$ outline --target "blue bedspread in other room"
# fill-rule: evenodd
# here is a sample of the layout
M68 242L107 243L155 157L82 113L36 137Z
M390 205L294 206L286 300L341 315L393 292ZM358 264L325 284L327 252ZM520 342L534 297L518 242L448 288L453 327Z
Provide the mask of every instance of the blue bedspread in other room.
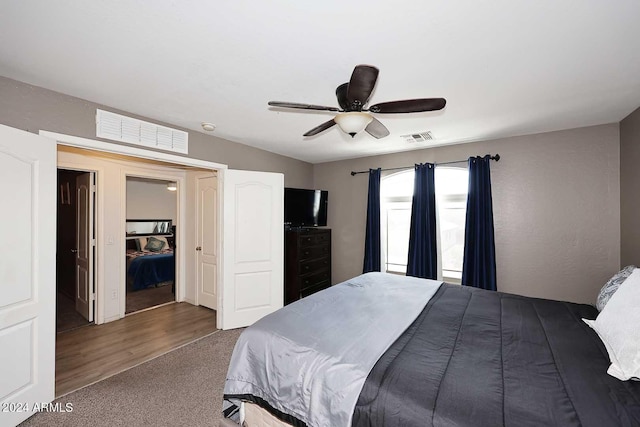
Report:
M140 256L130 261L127 273L127 283L131 290L140 290L160 283L174 280L175 274L174 253L166 253L164 254L157 254Z

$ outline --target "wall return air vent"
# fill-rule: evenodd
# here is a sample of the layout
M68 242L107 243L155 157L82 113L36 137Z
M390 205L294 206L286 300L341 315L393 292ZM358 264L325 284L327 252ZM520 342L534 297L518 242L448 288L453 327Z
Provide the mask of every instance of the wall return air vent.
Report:
M98 109L96 115L96 136L102 138L136 145L151 148L180 153L188 154L188 133L183 131L178 130Z

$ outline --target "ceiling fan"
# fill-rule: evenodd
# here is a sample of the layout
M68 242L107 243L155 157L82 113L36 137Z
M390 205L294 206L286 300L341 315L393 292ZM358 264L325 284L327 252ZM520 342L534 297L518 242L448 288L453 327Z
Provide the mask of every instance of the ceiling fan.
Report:
M444 98L426 98L394 101L379 103L366 108L370 96L375 86L379 72L378 68L368 65L357 65L354 69L350 81L337 87L336 94L340 108L334 107L289 102L269 101L268 106L324 111L334 111L339 113L333 118L306 132L303 136L313 136L337 124L346 133L353 137L358 133L364 130L377 139L390 135L388 129L370 113L388 114L393 113L408 113L441 110L447 102Z

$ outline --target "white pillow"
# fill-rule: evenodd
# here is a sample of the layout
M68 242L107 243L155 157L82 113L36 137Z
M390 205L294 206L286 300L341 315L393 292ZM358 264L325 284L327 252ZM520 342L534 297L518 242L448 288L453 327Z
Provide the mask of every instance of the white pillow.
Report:
M147 241L148 239L145 237L140 237L142 238L138 238L138 250L140 251L144 251L145 245L146 247Z
M587 324L595 330L606 347L611 363L607 373L621 380L640 380L640 269L635 269L631 275L623 282L594 321L583 319Z
M599 292L596 303L596 307L598 311L602 311L610 298L617 290L620 286L631 274L636 268L633 264L625 267L608 280Z

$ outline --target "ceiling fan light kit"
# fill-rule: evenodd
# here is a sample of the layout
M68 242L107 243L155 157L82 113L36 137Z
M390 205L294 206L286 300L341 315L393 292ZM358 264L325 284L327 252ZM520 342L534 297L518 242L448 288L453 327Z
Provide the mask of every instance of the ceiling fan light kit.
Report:
M362 132L373 119L373 118L369 113L353 111L355 112L345 112L337 114L334 120L338 125L342 131L348 134L353 138L357 133Z
M315 127L304 134L304 136L312 136L324 131L338 124L342 131L354 137L358 133L364 130L372 136L378 139L388 136L390 133L386 127L370 113L385 114L408 113L442 110L445 106L447 101L443 98L426 98L394 101L375 104L366 109L370 96L375 86L379 72L378 68L368 65L357 65L354 69L350 81L339 85L336 90L336 95L340 108L309 104L274 101L269 101L268 105L277 107L324 111L333 111L338 113L334 118Z

